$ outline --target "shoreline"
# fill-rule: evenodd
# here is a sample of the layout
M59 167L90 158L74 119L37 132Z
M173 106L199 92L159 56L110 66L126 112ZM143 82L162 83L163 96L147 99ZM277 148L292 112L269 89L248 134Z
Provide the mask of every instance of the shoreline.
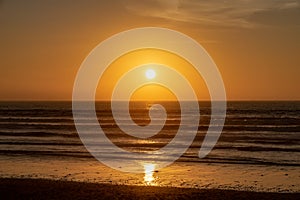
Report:
M286 193L266 192L244 191L217 189L207 189L185 188L171 187L149 186L139 186L121 185L98 183L91 183L71 181L54 180L44 179L0 178L0 196L4 199L70 199L74 200L79 199L252 199L300 199L300 193Z
M127 173L112 169L95 160L76 159L78 160L62 159L38 158L16 157L6 157L2 156L0 160L0 178L31 179L43 179L69 181L75 181L89 183L97 183L121 185L142 186L178 187L183 188L208 189L233 190L264 192L296 192L300 193L300 185L299 178L300 176L299 167L258 166L252 165L246 166L222 164L218 164L174 163L167 167L151 173L151 180L147 180L146 173Z

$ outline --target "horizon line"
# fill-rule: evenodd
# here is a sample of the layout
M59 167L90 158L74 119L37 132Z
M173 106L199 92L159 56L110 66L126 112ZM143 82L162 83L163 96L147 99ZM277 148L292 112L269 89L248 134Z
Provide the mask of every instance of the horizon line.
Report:
M74 100L66 99L6 99L0 99L0 102L71 102ZM267 101L271 102L272 100L273 102L280 101L300 101L300 99L227 99L225 101L230 102L250 102L261 101L259 102ZM159 99L157 100L133 100L130 102L164 102L162 101L169 102L179 102L176 100ZM198 102L211 102L211 100L207 99L200 99L202 100L198 100ZM112 100L95 100L95 102L109 102ZM77 102L87 102L90 100L77 100ZM114 100L117 102L126 102L126 100ZM194 100L190 100L186 99L188 100L181 100L184 102L190 102ZM215 102L222 101L223 101L225 100L215 100Z

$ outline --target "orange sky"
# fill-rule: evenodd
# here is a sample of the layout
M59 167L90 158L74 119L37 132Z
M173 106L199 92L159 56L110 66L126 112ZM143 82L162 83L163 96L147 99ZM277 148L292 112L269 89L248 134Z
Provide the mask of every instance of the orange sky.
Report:
M139 50L133 51L122 56L117 59L109 66L104 74L101 78L99 82L96 97L98 99L103 99L107 100L111 99L112 93L115 87L121 76L133 68L141 65L145 63L158 63L163 65L168 66L177 71L188 80L196 94L199 99L210 99L208 91L204 81L201 76L193 67L193 66L181 57L166 51L154 49L143 49ZM140 88L132 94L132 99L139 100L155 99L170 100L175 100L175 95L168 90L164 87L160 87L156 84L152 85L148 85ZM134 81L138 79L146 79L145 74L142 74L138 77L133 77ZM163 74L164 78L172 79L170 74ZM180 88L180 84L176 87L179 87L181 91L186 89L184 88ZM159 69L155 73L162 73ZM127 92L125 88L123 92ZM151 64L150 67L151 70Z
M117 1L83 1L77 0L53 1L47 0L43 1L33 0L24 1L18 0L0 0L0 100L71 100L74 80L81 63L91 50L103 40L116 33L133 28L151 26L170 28L184 33L198 41L208 52L217 64L224 80L228 100L300 100L300 82L299 78L300 70L300 1L292 0L276 1L270 0L262 1L258 0L240 1L236 0L226 1L198 1L194 0L178 1L131 0Z

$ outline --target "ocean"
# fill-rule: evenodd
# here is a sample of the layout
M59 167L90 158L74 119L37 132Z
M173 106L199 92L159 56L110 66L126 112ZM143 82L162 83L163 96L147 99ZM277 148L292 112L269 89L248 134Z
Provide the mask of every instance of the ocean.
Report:
M276 166L287 171L291 167L299 171L300 163L300 101L255 101L251 102L241 101L227 102L227 115L221 136L213 150L203 159L198 158L198 153L210 122L210 102L199 102L200 110L200 120L197 135L187 151L176 161L176 165L181 166L192 164L205 164L217 166L229 165L238 168L250 166ZM74 124L72 112L72 102L0 102L0 161L4 163L9 161L13 164L16 159L28 163L44 160L50 163L59 160L67 160L72 163L79 162L88 163L96 160L85 148L79 137ZM177 102L136 102L130 104L132 120L141 126L149 124L149 107L156 103L163 105L167 111L167 121L162 130L155 136L144 139L140 139L127 135L116 125L111 112L110 102L96 102L95 105L99 122L106 135L115 145L128 151L148 153L161 148L170 142L175 135L180 123L180 107ZM84 118L79 122L85 126L89 126L90 118ZM2 169L0 176L7 176L7 169ZM122 122L125 126L129 119L123 118ZM184 102L188 106L190 102ZM10 173L14 171L13 166Z
M246 164L287 165L300 166L300 102L228 102L227 116L221 137L214 149L205 159L197 159L197 153L200 147L203 137L206 133L209 121L210 104L207 102L200 103L201 117L197 136L187 152L182 157L179 161L190 162L229 163ZM80 140L74 125L72 114L71 102L0 102L0 152L2 156L24 156L30 158L31 156L72 157L75 159L78 157L92 157L85 149ZM147 139L135 139L134 137L126 136L117 126L113 120L110 110L110 104L107 102L97 102L96 104L99 120L108 137L112 139L115 144L128 150L137 151L150 151L155 150L165 145L176 133L180 119L180 110L174 108L178 108L178 104L174 102L161 103L168 109L168 119L163 131L157 136L151 137L147 143ZM132 111L133 119L139 124L145 125L149 123L147 107L149 107L149 103L145 102L140 102L134 105ZM82 123L88 126L89 119L83 119ZM126 124L128 120L124 119L122 123Z

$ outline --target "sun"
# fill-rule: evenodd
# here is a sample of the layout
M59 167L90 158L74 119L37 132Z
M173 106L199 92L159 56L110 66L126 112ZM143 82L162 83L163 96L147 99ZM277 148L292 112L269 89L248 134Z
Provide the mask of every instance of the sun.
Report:
M156 72L152 69L148 69L145 74L145 75L147 79L151 79L155 78L156 74Z

